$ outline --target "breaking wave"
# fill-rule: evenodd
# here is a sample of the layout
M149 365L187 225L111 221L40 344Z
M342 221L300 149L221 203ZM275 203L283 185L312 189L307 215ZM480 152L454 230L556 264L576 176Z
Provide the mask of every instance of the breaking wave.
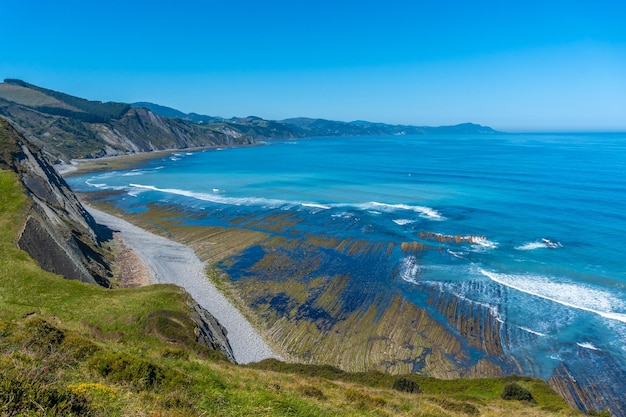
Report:
M625 303L611 294L610 292L593 288L579 284L554 282L546 277L534 275L497 273L481 269L480 273L491 280L500 284L530 295L548 300L565 306L596 314L608 319L621 321L626 324L626 314L616 311L626 309Z
M420 266L415 256L409 256L402 259L400 269L400 277L405 281L410 283L417 284L418 280L418 275L420 270Z
M541 238L543 239L531 242L529 242L515 247L516 250L529 250L542 249L547 248L554 249L562 247L562 244L559 242L554 242L545 238Z
M578 346L584 348L597 351L601 350L592 344L593 343L588 342L585 342L581 343L577 343Z
M352 206L359 209L367 211L375 211L392 212L400 210L410 211L418 213L422 217L432 220L442 221L446 219L438 211L429 207L421 206L416 206L404 204L391 204L376 202L367 202L369 203L353 204L339 204L336 206Z

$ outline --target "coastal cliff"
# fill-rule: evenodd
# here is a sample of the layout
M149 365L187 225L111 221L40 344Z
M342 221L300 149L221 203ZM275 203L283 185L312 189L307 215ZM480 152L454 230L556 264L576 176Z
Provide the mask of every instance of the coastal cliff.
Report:
M112 271L115 260L113 252L108 242L112 237L112 231L98 224L82 205L65 181L55 170L42 150L30 142L14 126L0 117L0 169L13 172L18 176L27 197L26 211L23 224L16 240L17 246L26 252L46 271L61 275L66 278L111 288ZM225 330L210 313L191 300L188 304L187 319L194 324L183 330L189 333L194 340L234 361L234 357ZM159 323L170 321L167 327L176 326L176 319L160 317Z
M0 120L3 139L3 150L0 162L1 168L13 170L19 177L31 202L23 229L17 241L18 246L30 254L45 270L63 275L67 278L110 287L111 267L111 254L101 245L106 237L103 231L96 223L56 171L48 162L42 151L31 144L12 126L4 120Z

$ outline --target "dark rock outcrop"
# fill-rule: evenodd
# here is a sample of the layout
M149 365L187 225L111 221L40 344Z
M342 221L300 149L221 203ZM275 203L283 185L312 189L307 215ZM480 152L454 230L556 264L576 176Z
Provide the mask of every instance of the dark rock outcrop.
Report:
M205 309L196 302L194 300L191 304L192 312L190 316L195 325L194 331L197 342L223 354L226 358L232 362L236 362L233 352L227 337L227 330Z
M106 230L100 227L82 205L63 179L52 166L42 151L28 141L7 121L0 119L0 128L3 132L2 138L4 151L0 157L0 167L11 170L17 173L32 203L26 218L24 228L17 241L18 246L30 254L45 270L63 275L67 278L100 285L108 287L111 273L109 265L109 255L101 243L107 239Z

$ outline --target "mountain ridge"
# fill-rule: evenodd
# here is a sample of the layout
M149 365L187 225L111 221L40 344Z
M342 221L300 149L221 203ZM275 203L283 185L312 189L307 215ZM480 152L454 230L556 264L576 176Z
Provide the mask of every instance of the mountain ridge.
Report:
M396 125L387 123L358 120L346 122L319 118L297 117L278 120L272 122L287 124L302 129L302 133L310 133L314 136L323 136L329 134L344 136L349 136L353 135L364 136L375 134L388 134L392 135L403 134L461 134L465 133L484 134L501 133L488 126L467 122L453 125L437 126ZM132 108L146 108L158 115L166 117L183 119L198 123L205 123L211 121L233 122L235 123L252 119L266 120L256 116L224 118L214 116L200 115L196 113L186 113L170 107L148 102L131 103Z
M347 122L307 118L286 119L281 121L263 119L256 116L225 118L182 112L173 108L148 102L126 103L89 100L34 85L18 79L6 79L4 83L0 83L0 114L22 127L27 136L57 162L68 162L72 159L95 158L164 150L200 147L235 146L253 144L263 140L334 136L402 135L467 133L476 134L490 134L498 132L489 127L468 123L452 126L426 127L395 125L362 121Z

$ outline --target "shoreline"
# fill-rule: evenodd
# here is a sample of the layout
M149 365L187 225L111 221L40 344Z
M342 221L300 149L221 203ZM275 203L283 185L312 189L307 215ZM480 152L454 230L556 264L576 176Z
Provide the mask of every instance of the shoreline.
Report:
M206 266L189 247L149 232L122 219L87 205L85 207L98 223L108 227L118 234L126 246L133 250L148 269L149 283L175 284L185 289L199 304L213 315L227 330L227 336L237 363L244 364L271 358L283 359L274 352L243 315L207 278L205 270Z
M68 163L62 163L53 165L55 169L61 176L66 177L76 176L92 172L133 169L145 162L175 153L188 152L195 152L208 150L237 148L241 147L260 146L264 144L260 143L252 143L254 144L231 145L215 146L217 145L203 146L179 149L179 148L149 151L143 151L134 153L83 159L73 159Z

